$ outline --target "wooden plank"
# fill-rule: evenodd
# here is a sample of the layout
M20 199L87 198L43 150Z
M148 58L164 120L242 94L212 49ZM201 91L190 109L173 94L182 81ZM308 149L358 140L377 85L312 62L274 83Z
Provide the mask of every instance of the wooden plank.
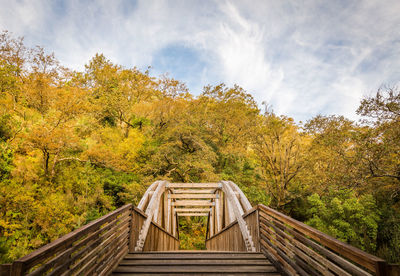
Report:
M217 188L221 188L221 184L219 183L168 183L167 188L180 188L178 189L187 188L203 188L208 189L212 188L216 189Z
M173 204L171 205L176 206L214 206L215 204L216 203L204 200L179 200L171 203Z
M269 252L273 253L277 259L278 259L280 264L292 273L289 275L297 275L308 276L308 274L296 264L278 248L269 241L269 239L262 234L260 232L260 241L263 246L267 248Z
M175 208L175 212L210 212L211 210L211 208Z
M171 198L167 197L167 211L166 224L166 228L167 232L171 232L171 214L172 210L171 205Z
M217 195L213 194L173 194L169 195L170 198L179 199L213 199L217 198Z
M277 221L272 217L270 217L260 209L259 211L260 219L263 220L263 219L268 220L272 220L275 225L284 231L286 231L294 237L295 239L309 247L310 247L319 252L324 256L329 259L328 261L328 265L332 264L329 260L331 260L336 263L342 268L346 270L355 275L362 276L367 276L371 274L357 266L331 251L309 239L303 235L303 234L285 226L282 222ZM331 270L335 271L335 267L332 266Z
M217 196L215 200L215 212L216 230L217 234L222 228L222 221L221 217L222 213L221 215L220 210L221 212L220 207L221 203L220 199L219 192L217 192Z
M240 205L239 201L235 195L234 196L233 191L232 189L228 183L224 181L221 181L222 184L222 188L228 200L231 204L232 210L237 221L245 243L247 247L247 251L253 251L253 253L256 249L254 245L254 243L250 234L246 223L243 218L243 214L244 214L242 207Z
M67 234L53 242L48 244L29 254L21 258L16 261L15 269L19 269L19 262L23 270L22 273L23 273L41 262L63 250L69 247L73 242L78 240L89 233L100 227L106 223L114 219L123 213L128 211L132 209L132 204L128 204L100 218L95 220L84 226L68 234Z
M210 214L208 213L183 213L177 212L177 215L180 216L207 216Z
M139 260L135 259L125 259L120 262L121 267L122 266L130 265L128 266L143 265L206 265L210 264L227 265L238 265L236 266L245 265L273 265L269 261L264 258L256 259L197 259L143 259Z
M237 224L237 221L235 221L225 226L220 232L215 234L214 237L218 236L221 235L223 235L223 233L232 227L236 224ZM256 208L252 208L249 212L243 215L243 218L247 218L246 217L251 215L256 212L257 209ZM209 237L211 238L208 238L208 240L212 239L213 237ZM250 253L252 252L247 252Z
M227 266L229 265L221 266L217 265L199 266L171 266L167 265L161 266L162 265L158 266L120 266L113 272L118 273L153 273L157 274L164 271L168 271L168 273L212 273L219 272L223 271L223 273L252 273L261 272L265 273L272 272L276 272L275 267L268 265L239 266Z
M174 189L172 190L174 194L212 194L217 190L215 189Z
M338 266L311 249L311 248L303 244L292 236L285 232L285 231L289 232L287 228L280 229L271 222L268 221L261 217L260 222L262 228L267 228L266 224L271 227L280 235L284 237L293 244L297 248L293 248L295 254L302 258L308 264L313 264L315 268L316 266L320 272L323 273L325 268L323 268L310 257L312 257L324 266L328 268L334 272L339 275L350 276L351 274L347 272ZM303 254L304 251L308 255ZM362 275L368 275L366 273ZM299 250L295 249L298 248Z
M11 275L11 273L12 263L8 263L4 264L1 264L0 267L0 276L7 276Z
M350 245L340 241L313 228L270 208L260 204L260 208L268 214L275 217L306 235L309 236L320 243L334 251L367 268L373 272L377 272L377 265L381 262L386 263L383 259L376 257Z
M173 204L175 202L172 202L171 206L172 204L172 232L174 237L176 237L177 221L177 219L174 205Z
M145 213L148 217L147 218L143 225L139 235L135 249L135 251L140 251L142 250L147 236L148 230L152 221L155 212L157 212L156 208L160 201L161 194L165 191L165 187L167 183L166 181L161 181L163 182L159 182L157 187L146 209Z
M209 219L209 228L210 236L213 236L214 234L214 219L213 210L212 210L208 213Z
M116 229L122 226L120 225L126 226L130 224L130 217L122 217L122 218L115 220L111 222L106 226L97 230L78 242L68 249L60 254L56 256L49 261L42 265L40 267L29 274L30 276L41 275L45 274L49 269L57 267L61 264L70 263L74 262L74 260L81 258L85 254L93 248L97 241L106 236L105 233L111 233ZM73 257L70 256L73 254ZM102 235L102 237L99 236Z
M249 201L242 191L241 190L234 182L230 181L228 181L233 190L238 193L239 197L239 199L243 207L244 211L245 212L249 211L252 207Z
M155 181L157 182L152 183L148 188L145 193L142 197L137 207L138 208L144 211L147 203L150 199L150 193L155 189L159 182L160 181Z

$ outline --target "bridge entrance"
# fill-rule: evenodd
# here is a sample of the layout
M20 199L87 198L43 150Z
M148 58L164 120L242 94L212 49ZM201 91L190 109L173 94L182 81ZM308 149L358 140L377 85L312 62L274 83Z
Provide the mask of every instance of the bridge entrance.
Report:
M252 207L250 203L238 186L230 181L221 181L217 183L172 183L165 181L156 181L149 187L137 207L146 213L147 218L142 227L139 236L135 249L135 251L142 251L149 229L152 220L161 226L175 237L179 239L179 227L181 218L190 217L207 217L207 221L205 238L206 240L213 236L234 221L238 222L240 231L246 246L246 251L253 252L257 251L248 227L242 215L249 211Z

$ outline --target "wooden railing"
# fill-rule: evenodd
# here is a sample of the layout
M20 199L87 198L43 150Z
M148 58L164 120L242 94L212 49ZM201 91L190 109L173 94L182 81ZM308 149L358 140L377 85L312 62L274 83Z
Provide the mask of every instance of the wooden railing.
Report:
M247 251L247 248L237 220L224 227L222 230L206 240L206 246L207 250L220 251ZM249 232L252 237L254 241L258 240L259 231L258 226L258 211L256 207L254 207L245 214L244 213L243 217L249 229ZM256 251L259 251L259 244L255 242Z
M128 204L94 221L19 259L11 264L0 265L0 275L60 275L64 274L71 275L108 275L112 270L128 252L133 252L140 228L147 216L140 210L130 204ZM179 246L179 241L174 237L152 221L150 228L150 232L145 242L145 251L177 250Z
M260 232L260 249L267 257L272 262L284 273L288 275L363 275L400 275L395 272L399 267L387 264L384 260L363 251L333 238L311 227L263 205L258 205L259 222Z
M164 251L179 250L179 240L170 233L166 231L163 227L153 221L151 221L147 237L144 244L143 251ZM141 210L133 206L133 218L134 226L132 229L129 248L129 252L134 252L135 247L139 234L141 228L144 222L147 218L147 215Z
M128 250L128 240L131 216L132 205L126 205L76 230L16 261L11 266L11 275L60 275L67 271L71 274L75 274L80 275L94 273L101 275L107 274L112 268ZM119 251L119 255L114 253Z

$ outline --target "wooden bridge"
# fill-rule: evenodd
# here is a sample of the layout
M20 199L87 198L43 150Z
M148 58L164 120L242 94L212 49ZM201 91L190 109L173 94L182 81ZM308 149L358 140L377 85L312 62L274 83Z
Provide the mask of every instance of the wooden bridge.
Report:
M128 204L80 228L12 263L0 266L0 275L157 275L342 275L400 275L398 266L389 264L383 260L337 240L315 229L263 205L252 206L238 186L231 181L221 181L217 183L170 183L166 181L156 181L149 187L137 207ZM179 229L178 220L179 216L208 216L207 233L205 242L207 250L191 251L179 251Z

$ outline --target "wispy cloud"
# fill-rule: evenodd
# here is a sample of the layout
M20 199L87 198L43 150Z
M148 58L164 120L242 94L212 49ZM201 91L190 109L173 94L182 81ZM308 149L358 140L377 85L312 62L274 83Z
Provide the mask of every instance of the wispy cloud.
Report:
M277 113L292 116L298 120L305 120L317 114L342 114L351 118L357 118L354 113L363 94L370 93L385 83L393 84L399 81L400 69L400 15L400 2L396 0L372 1L290 1L150 1L146 0L130 1L77 1L22 0L18 1L0 0L0 29L6 29L25 37L28 44L45 46L47 50L54 51L63 64L79 70L97 52L102 52L113 61L128 67L135 66L143 69L152 64L154 75L169 71L170 75L187 83L194 94L198 94L204 84L224 82L230 85L237 83L254 95L258 102L267 101Z

